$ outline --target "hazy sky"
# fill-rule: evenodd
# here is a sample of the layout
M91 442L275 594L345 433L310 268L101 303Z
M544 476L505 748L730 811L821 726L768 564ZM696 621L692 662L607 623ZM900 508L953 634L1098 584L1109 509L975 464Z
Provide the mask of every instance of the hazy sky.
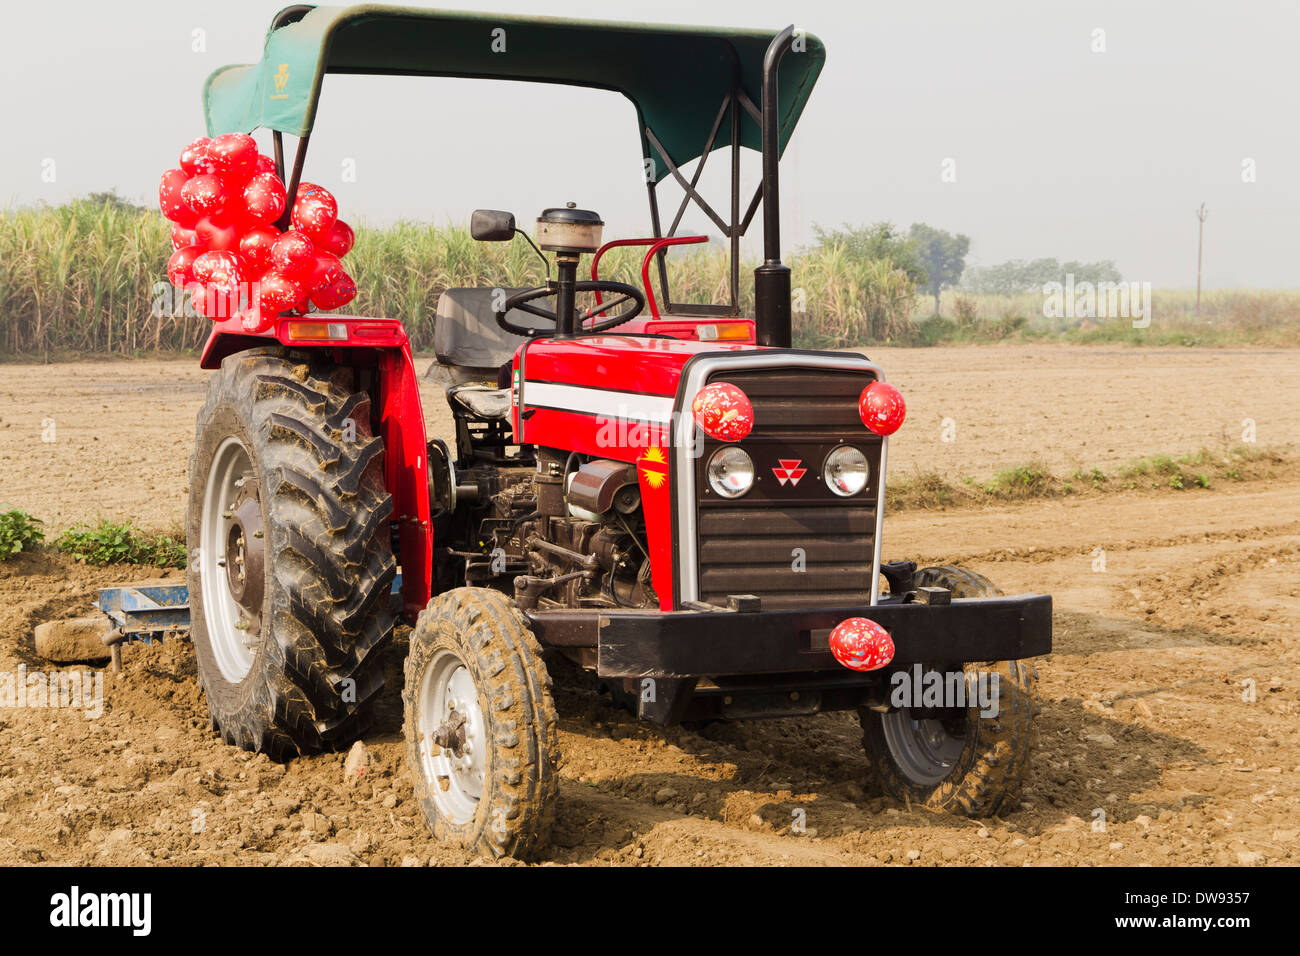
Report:
M1300 5L1295 0L1072 2L826 2L822 0L656 0L655 4L600 0L453 0L451 8L778 29L791 22L820 36L828 61L783 165L782 202L787 246L809 241L813 224L922 221L972 237L971 263L989 265L1012 258L1114 259L1127 278L1166 287L1195 285L1196 206L1207 202L1205 273L1207 287L1300 287ZM527 223L544 207L573 200L606 216L606 236L649 234L632 107L618 94L543 85L433 79L332 77L326 83L305 177L337 192L343 218L380 224L399 218L460 222L478 205L509 209ZM284 1L5 3L0 38L0 206L50 201L109 188L153 203L159 174L202 128L200 85L214 67L257 60L267 23ZM720 152L706 168L706 189L725 190L707 171L727 165ZM356 170L355 182L342 182L345 163ZM946 159L957 178L943 182ZM686 223L710 232L699 215ZM53 159L54 183L42 181ZM557 115L570 127L557 135Z

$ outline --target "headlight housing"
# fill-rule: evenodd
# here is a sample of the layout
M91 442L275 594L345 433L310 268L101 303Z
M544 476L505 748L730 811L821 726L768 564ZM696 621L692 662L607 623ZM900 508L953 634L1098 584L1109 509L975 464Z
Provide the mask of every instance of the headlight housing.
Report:
M737 498L748 492L754 483L755 471L753 460L745 451L735 445L721 448L714 452L707 463L706 470L709 485L716 494L729 499Z
M822 471L825 484L836 496L847 497L858 494L867 486L870 475L869 465L865 454L857 448L850 445L841 445L831 450L827 455L823 464Z

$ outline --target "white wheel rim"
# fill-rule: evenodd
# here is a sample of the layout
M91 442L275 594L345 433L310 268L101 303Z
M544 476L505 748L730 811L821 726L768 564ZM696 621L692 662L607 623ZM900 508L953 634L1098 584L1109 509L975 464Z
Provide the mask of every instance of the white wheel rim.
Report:
M205 486L201 515L198 566L207 636L218 668L226 681L232 684L239 684L251 670L256 648L256 636L237 626L243 616L232 593L224 566L226 521L224 517L237 493L236 481L253 471L250 457L241 441L232 436L225 439L214 454Z
M457 655L445 650L437 654L425 670L420 689L418 705L418 728L421 751L421 769L439 814L454 825L465 825L474 819L481 799L486 773L486 725L473 677ZM436 731L457 714L464 718L464 743L458 755L450 747L440 747L435 741Z

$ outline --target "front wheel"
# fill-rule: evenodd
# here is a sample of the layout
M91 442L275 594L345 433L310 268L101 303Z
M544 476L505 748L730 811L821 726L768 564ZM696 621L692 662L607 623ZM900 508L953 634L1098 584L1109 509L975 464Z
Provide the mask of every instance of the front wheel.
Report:
M479 588L457 588L435 597L417 619L406 661L403 697L408 758L417 800L433 834L442 841L495 856L529 857L546 844L551 829L558 783L558 720L541 649L518 610L500 592Z
M896 706L884 712L863 707L859 713L872 775L881 788L896 799L938 810L970 816L990 816L1015 807L1023 785L1035 739L1036 673L1032 664L1021 660L986 663L969 663L960 668L965 706L953 706L954 701L911 699L912 706ZM916 579L918 586L946 586L956 598L995 596L1001 593L986 577L961 569L941 566L922 569ZM923 673L959 670L935 666L922 668ZM914 695L919 693L913 682L908 685Z

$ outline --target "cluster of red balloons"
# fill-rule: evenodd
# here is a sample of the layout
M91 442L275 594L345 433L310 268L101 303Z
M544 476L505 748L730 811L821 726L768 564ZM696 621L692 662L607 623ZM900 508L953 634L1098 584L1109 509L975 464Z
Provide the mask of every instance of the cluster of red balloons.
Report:
M212 320L238 316L244 329L261 333L285 312L305 313L311 304L324 311L341 307L356 297L356 285L339 261L353 246L354 231L337 216L337 203L332 193L312 183L300 183L291 213L289 230L281 231L276 224L284 214L288 195L271 159L259 152L252 136L235 133L193 140L180 155L180 167L162 173L158 198L163 215L173 223L171 234L173 252L166 270L171 284L189 291L196 306Z

